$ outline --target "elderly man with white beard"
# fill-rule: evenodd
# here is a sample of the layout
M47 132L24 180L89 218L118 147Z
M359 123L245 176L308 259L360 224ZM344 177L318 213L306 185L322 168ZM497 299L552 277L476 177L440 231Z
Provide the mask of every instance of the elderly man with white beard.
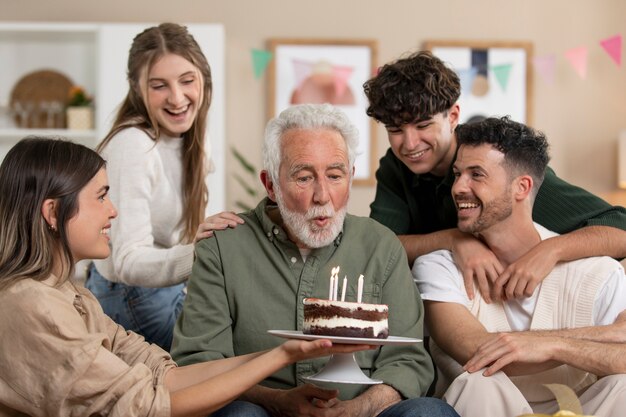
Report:
M331 105L293 105L267 124L263 149L263 169L259 176L268 194L254 210L240 214L245 223L225 230L216 230L213 237L200 241L196 247L196 257L184 307L175 329L172 356L181 365L233 356L274 347L281 342L267 330L301 330L303 322L303 298L328 298L330 272L338 265L341 278L347 277L346 301L356 301L358 276L364 275L362 302L389 305L389 335L422 338L423 307L409 270L405 252L395 234L372 219L346 214L358 142L358 133L345 114ZM384 382L379 385L367 386L351 384L342 385L340 390L324 389L304 382L303 378L320 371L327 359L304 361L283 369L244 394L239 400L217 412L214 416L385 416L458 416L452 408L440 400L420 397L425 395L433 379L432 363L422 343L399 346L388 345L356 355L358 364L366 375Z

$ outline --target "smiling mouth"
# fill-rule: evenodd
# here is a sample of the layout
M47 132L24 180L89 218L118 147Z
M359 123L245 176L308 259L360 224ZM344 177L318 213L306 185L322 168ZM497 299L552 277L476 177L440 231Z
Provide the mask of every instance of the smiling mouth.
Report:
M416 151L408 153L405 153L404 156L409 159L413 159L413 160L421 158L427 151L429 149L423 149L425 150Z
M173 116L180 116L184 114L189 110L190 106L191 105L187 105L180 109L164 109L165 112Z
M461 214L466 213L471 210L480 208L481 204L477 202L464 202L456 201L457 209L458 214Z

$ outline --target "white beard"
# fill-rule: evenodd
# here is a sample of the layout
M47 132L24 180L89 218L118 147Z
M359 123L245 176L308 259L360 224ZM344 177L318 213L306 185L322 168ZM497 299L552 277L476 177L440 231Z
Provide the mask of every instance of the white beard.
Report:
M276 200L284 225L289 232L308 248L318 248L330 245L341 232L347 211L347 206L343 207L336 212L330 202L323 206L317 205L312 206L307 212L303 214L286 208L282 197L282 193L279 189L275 189ZM316 225L313 219L320 216L328 217L330 222L327 226L321 227Z

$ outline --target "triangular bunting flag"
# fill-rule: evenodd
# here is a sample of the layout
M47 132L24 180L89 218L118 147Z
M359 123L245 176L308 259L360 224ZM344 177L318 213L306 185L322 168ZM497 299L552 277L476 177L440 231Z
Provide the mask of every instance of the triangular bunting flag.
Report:
M545 56L539 56L534 58L533 61L534 66L537 71L542 77L546 83L550 84L554 84L554 77L556 58L554 55L547 55Z
M588 51L586 47L582 46L583 47L574 48L569 50L565 52L565 55L581 79L586 79L587 71L587 55Z
M302 83L311 73L313 69L313 63L307 61L296 59L292 59L292 63L294 72L296 89L299 89Z
M490 68L495 74L497 80L500 86L504 92L506 92L509 78L512 67L512 64L502 64L494 66L490 67Z
M476 67L473 67L468 69L457 70L457 73L460 79L461 87L461 93L471 91L472 85L477 74L478 70Z
M255 78L260 78L264 73L268 65L272 58L272 53L264 50L252 49L252 56Z
M622 37L621 35L617 35L600 41L600 44L618 66L621 66Z
M344 93L346 89L348 81L353 71L353 67L343 66L332 66L333 79L335 87L335 93L337 97L341 97Z

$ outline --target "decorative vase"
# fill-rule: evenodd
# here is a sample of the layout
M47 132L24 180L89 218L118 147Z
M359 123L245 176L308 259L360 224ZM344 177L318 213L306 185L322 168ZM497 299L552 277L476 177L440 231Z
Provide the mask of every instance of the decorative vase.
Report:
M93 129L93 108L88 106L75 106L71 107L68 107L66 111L67 123L67 128L73 130L88 130Z

